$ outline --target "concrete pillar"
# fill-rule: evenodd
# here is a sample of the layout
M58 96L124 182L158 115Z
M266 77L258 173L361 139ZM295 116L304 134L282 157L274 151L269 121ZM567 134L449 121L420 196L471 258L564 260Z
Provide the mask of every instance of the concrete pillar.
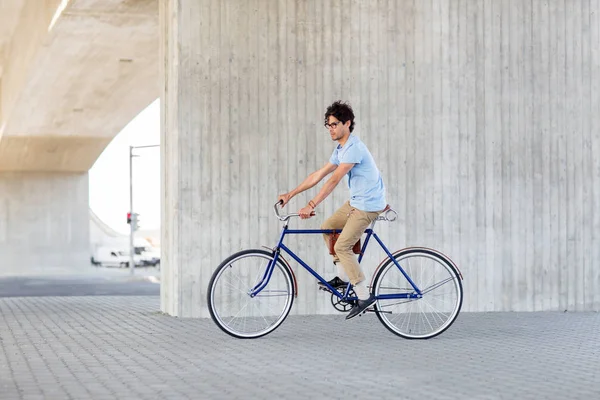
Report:
M388 188L388 202L399 212L398 222L376 227L391 249L415 245L437 248L455 260L465 276L465 311L600 310L600 184L600 159L596 156L600 147L599 47L600 0L529 2L376 1L216 0L160 0L162 64L163 247L162 310L177 316L206 316L205 290L213 270L228 255L243 248L274 244L279 226L270 211L278 193L289 190L327 161L333 147L322 125L325 106L338 99L350 100L357 116L355 133L373 152ZM314 278L298 268L299 294L292 313L332 313L329 297L317 292ZM291 239L291 247L321 273L330 278L334 271L319 238ZM347 190L342 186L317 209L317 217L293 226L315 227L347 198ZM370 275L384 254L371 248L363 266ZM295 198L290 206L294 212L309 200L317 189Z
M76 273L90 266L88 179L88 173L46 173L0 172L0 259L2 275L19 275L24 273L42 275L51 270L59 270Z

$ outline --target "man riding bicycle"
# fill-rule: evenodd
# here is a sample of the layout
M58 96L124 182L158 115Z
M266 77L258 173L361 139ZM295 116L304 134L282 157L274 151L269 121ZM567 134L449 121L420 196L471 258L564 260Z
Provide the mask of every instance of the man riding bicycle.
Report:
M366 278L353 251L353 247L360 239L364 231L386 208L385 187L380 173L371 154L365 144L357 137L352 134L354 127L354 113L349 104L338 101L328 107L325 114L325 126L329 131L332 140L338 143L329 160L322 168L312 173L295 189L278 197L284 207L292 197L313 187L329 174L333 173L316 196L297 212L302 219L310 218L313 211L334 189L346 174L348 177L348 184L350 191L350 199L346 202L329 218L322 224L321 229L342 229L334 247L333 261L338 270L338 275L328 282L333 287L344 287L350 281L358 298L358 300L345 319L351 319L360 314L375 303L375 296L369 293ZM328 246L331 239L329 234L325 234L324 239Z

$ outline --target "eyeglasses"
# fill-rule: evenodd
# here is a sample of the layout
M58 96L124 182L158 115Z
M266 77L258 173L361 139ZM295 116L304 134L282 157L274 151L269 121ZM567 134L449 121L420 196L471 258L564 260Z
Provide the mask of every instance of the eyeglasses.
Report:
M339 120L338 122L334 122L330 123L331 124L325 123L324 126L328 129L334 129L341 123Z

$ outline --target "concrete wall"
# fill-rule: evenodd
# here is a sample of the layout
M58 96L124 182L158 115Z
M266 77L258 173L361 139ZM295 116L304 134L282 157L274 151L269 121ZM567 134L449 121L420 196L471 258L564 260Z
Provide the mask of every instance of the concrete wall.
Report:
M243 248L274 244L279 227L270 210L278 194L294 187L309 173L326 162L334 146L322 125L324 108L336 99L350 100L357 116L356 134L370 147L387 183L389 203L399 212L399 222L380 225L378 231L391 248L418 245L435 247L451 256L463 271L465 292L464 310L600 310L600 160L595 156L600 148L600 0L543 1L357 1L274 1L162 0L161 4L161 44L163 51L163 227L162 310L179 316L206 316L205 290L213 270L225 256ZM300 291L293 313L333 313L328 296L316 291L314 279L302 270L297 272ZM334 273L319 237L288 243L329 278ZM342 186L317 209L318 216L308 222L293 222L294 227L317 227L348 195ZM372 272L383 253L375 251L365 264L366 273ZM316 189L291 201L294 211L311 198Z
M0 267L2 274L19 274L24 271L43 273L52 269L71 270L75 272L90 266L89 238L88 174L10 173L0 173Z

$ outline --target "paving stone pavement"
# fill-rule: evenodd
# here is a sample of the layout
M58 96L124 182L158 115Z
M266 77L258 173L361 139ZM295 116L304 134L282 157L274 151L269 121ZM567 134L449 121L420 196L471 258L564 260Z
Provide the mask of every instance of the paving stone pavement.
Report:
M158 297L41 297L0 299L0 399L251 399L258 398L303 399L317 398L388 399L600 399L600 313L462 313L452 327L437 338L423 341L406 340L395 336L381 325L375 315L371 314L346 322L343 314L328 316L291 316L274 332L260 339L242 340L230 337L218 329L210 319L180 319L160 314Z

